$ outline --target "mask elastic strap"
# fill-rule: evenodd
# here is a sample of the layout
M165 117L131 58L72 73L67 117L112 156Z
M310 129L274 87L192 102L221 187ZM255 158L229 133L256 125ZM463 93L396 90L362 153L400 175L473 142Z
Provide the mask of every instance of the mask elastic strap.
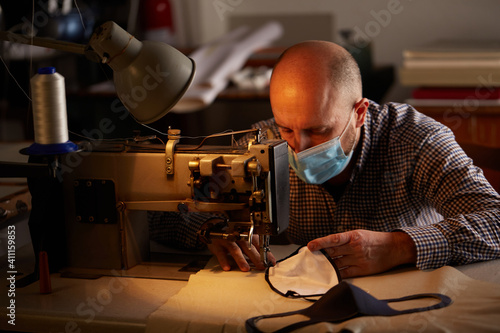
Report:
M417 294L398 298L381 300L388 303L395 302L400 302L410 300L428 298L432 298L440 300L440 302L431 306L414 308L410 309L402 310L393 310L395 311L392 315L396 315L412 313L426 311L430 310L437 309L448 306L453 301L447 296L442 294L436 293L425 293L421 294Z
M356 109L357 108L353 107L353 111L351 115L350 116L349 120L344 129L339 137L339 141L340 145L341 147L341 145L340 141L342 137L346 131L351 121ZM353 151L356 144L356 140L357 139L353 140L353 144L351 148L351 152ZM342 151L344 151L343 148Z
M394 299L378 300L370 296L363 302L357 304L356 308L341 314L333 309L323 307L321 311L313 305L305 309L277 314L263 315L251 318L246 321L246 328L247 332L254 332L258 333L263 332L257 327L256 323L262 319L284 317L291 316L297 314L303 314L311 319L294 323L274 331L280 333L291 332L297 329L318 323L323 322L339 323L350 319L362 316L392 316L425 311L442 308L448 306L452 301L448 296L436 293L426 293L424 294L417 294ZM434 298L440 300L440 303L426 307L422 307L403 310L395 310L389 307L387 303L398 302L423 298ZM358 293L361 291L358 287L353 287L353 292ZM342 299L337 299L334 301L342 302Z
M339 142L346 131L352 119L352 117L355 112L355 107L353 107L353 111L349 117L349 121L348 122L344 128L342 132L339 136Z

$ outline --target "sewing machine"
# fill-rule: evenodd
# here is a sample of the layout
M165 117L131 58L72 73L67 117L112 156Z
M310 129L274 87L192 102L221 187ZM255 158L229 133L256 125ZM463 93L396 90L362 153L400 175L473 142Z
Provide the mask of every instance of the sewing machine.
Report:
M35 123L35 143L24 152L30 156L28 182L33 199L29 225L35 254L48 252L50 270L55 271L65 267L66 272L77 274L83 269L98 270L97 274L109 274L110 270L126 270L148 260L150 242L146 211L205 212L224 217L208 221L199 232L200 239L208 243L217 238L243 242L251 248L253 235L260 235L259 249L262 261L266 264L270 236L278 234L288 226L289 195L287 146L284 140L263 140L260 130L251 130L255 135L248 147L218 146L180 147L180 130L169 129L167 143L163 144L139 141L117 141L110 143L95 139L78 151L75 145L68 141L65 127L53 125L66 123L66 110L60 108L65 102L61 97L59 102L47 107L46 103L33 113L43 115ZM168 45L156 42L141 42L110 20L96 29L88 45L83 45L40 38L32 38L8 32L0 32L0 39L34 45L43 46L85 55L88 59L108 64L113 70L117 95L136 121L149 124L165 115L187 90L194 77L195 65L192 60ZM46 85L51 83L46 80L56 75L54 68L49 72L44 70L37 75ZM21 165L6 165L9 174L19 174ZM52 101L52 95L40 93L40 101ZM59 97L64 95L64 91L57 91ZM50 176L45 175L46 169L50 170Z
M56 181L62 181L64 213L64 237L58 240L60 247L66 254L65 272L78 274L83 269L92 269L103 274L112 270L126 270L149 260L149 239L147 211L200 212L222 213L228 218L222 223L206 223L206 227L199 231L199 236L208 243L215 238L243 241L250 247L253 235L259 235L261 259L266 263L270 236L278 234L288 226L289 194L287 147L285 140L262 140L260 130L255 130L255 134L248 147L214 146L193 147L180 145L180 131L169 129L169 140L164 144L117 142L112 144L99 141L85 147L82 151L61 156L55 173ZM37 201L35 189L33 199ZM34 200L34 214L37 206Z

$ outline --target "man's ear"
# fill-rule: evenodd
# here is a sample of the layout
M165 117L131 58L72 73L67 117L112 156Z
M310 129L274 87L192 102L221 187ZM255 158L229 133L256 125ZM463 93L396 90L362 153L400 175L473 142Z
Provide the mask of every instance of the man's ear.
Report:
M369 102L367 98L363 98L355 104L355 122L356 128L362 127L365 121L367 110L368 110Z

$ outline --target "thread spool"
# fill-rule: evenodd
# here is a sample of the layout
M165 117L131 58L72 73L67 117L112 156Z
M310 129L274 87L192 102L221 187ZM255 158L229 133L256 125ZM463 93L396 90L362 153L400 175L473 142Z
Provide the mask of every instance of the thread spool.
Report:
M41 251L39 254L39 285L40 293L43 294L47 294L52 292L50 272L48 260L48 256L46 251Z
M76 145L68 140L67 118L64 77L58 73L54 67L44 67L39 69L37 74L30 80L32 94L35 143L26 149L26 153L32 155L46 155L67 153L75 151L78 149Z

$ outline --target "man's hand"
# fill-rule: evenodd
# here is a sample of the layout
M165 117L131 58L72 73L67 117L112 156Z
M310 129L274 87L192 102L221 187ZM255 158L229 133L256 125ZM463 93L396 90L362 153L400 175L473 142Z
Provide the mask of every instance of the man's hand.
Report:
M383 272L399 265L416 262L416 248L412 239L405 232L379 232L364 230L355 230L342 233L334 234L310 241L307 246L312 251L325 249L328 254L335 262L340 272L341 278L347 278L357 276L368 275Z
M217 258L223 270L227 271L231 270L231 266L228 254L234 259L240 270L246 272L250 270L250 266L245 256L253 263L258 270L263 270L266 268L260 257L259 248L259 239L258 235L254 235L252 241L252 248L248 249L248 243L244 241L232 242L226 240L214 239L211 244L208 244L208 248ZM270 253L268 253L268 260L274 265L276 261L275 257Z

